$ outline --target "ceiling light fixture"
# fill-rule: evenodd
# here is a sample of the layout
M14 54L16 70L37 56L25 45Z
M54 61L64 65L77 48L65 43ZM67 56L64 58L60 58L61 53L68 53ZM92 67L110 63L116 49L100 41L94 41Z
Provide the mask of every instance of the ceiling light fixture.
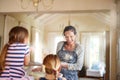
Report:
M27 9L31 2L33 3L33 5L36 9L37 10L38 10L40 1L42 5L45 9L51 9L53 5L54 1L55 0L21 0L21 8L23 9Z

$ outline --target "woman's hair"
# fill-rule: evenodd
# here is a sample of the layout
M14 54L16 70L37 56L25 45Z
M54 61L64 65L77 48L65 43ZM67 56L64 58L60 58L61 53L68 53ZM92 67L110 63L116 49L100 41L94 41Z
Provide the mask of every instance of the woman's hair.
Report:
M74 26L66 26L64 29L63 34L64 36L66 31L71 31L76 35L77 34L76 30Z
M52 74L56 75L56 71L58 71L59 73L60 69L60 60L58 56L53 54L50 54L46 56L43 61L43 65L45 66L45 72L48 74Z
M9 33L9 40L7 44L6 43L2 50L0 56L0 60L1 58L0 63L0 73L4 70L5 66L5 60L7 52L7 50L10 44L17 42L20 43L24 43L26 37L27 39L28 37L28 30L25 28L21 26L16 26L12 28Z

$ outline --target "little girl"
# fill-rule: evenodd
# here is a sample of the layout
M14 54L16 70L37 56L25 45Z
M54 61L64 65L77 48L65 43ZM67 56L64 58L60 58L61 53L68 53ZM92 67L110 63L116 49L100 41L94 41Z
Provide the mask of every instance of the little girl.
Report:
M26 80L28 79L24 77L25 73L24 69L23 68L24 65L28 65L30 60L29 47L27 46L28 38L28 30L25 28L20 26L16 26L12 28L9 33L9 40L8 42L3 48L0 55L0 80Z
M60 60L58 56L53 54L50 54L48 55L44 58L43 63L45 70L46 74L45 77L41 77L40 80L66 80L63 76L62 78L62 74L61 76L59 72L60 72L60 67L61 63L60 65Z

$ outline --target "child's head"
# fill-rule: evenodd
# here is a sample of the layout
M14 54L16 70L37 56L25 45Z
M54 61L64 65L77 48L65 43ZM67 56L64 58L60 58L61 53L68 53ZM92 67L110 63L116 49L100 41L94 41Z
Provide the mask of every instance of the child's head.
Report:
M25 28L21 26L16 26L12 28L9 33L9 43L11 44L15 42L24 43L25 43L25 41L28 37L28 30Z
M59 73L60 69L60 60L58 56L53 54L50 54L46 56L43 61L43 65L45 66L45 72L48 74L56 74L57 70Z

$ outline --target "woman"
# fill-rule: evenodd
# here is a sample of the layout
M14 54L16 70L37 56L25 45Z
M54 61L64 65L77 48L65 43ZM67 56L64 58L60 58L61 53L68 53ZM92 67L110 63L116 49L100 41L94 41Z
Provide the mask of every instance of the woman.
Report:
M59 57L61 61L61 68L62 66L61 72L66 79L69 80L78 80L78 70L82 70L81 69L83 65L84 54L83 49L83 48L80 44L76 42L76 33L77 35L76 29L72 26L66 26L63 32L64 36L66 40L67 41L62 41L58 43L57 48L57 54Z

